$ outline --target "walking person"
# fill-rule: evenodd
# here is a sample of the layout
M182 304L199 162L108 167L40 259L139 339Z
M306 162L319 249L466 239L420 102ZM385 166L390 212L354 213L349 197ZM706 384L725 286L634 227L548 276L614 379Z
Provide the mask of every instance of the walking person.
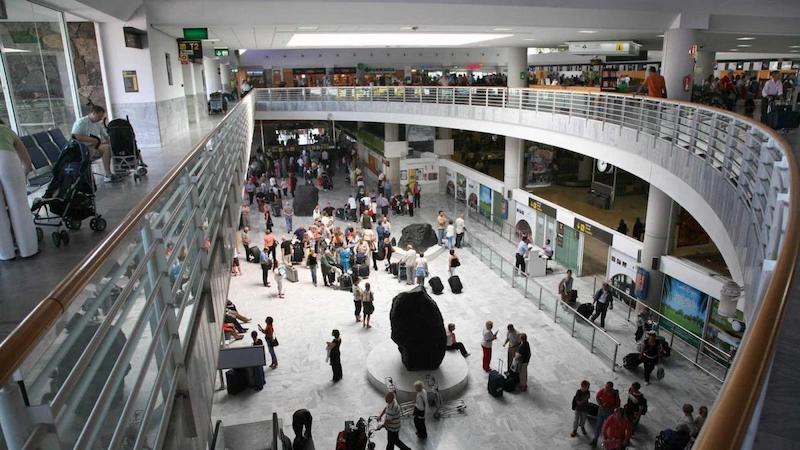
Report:
M516 371L519 377L519 389L523 392L527 391L528 371L527 371L531 356L531 350L526 333L520 333L519 336L520 342L515 355L515 362L512 366L516 365Z
M593 315L590 319L593 322L599 315L600 319L600 327L604 329L605 327L605 319L608 308L611 302L611 290L609 284L604 282L601 288L595 293L594 298L595 311Z
M587 380L583 380L580 385L580 387L576 392L572 400L572 409L574 412L573 428L570 437L576 437L578 428L580 428L584 436L586 436L585 423L588 415L589 401L591 395L589 391L590 384Z
M631 424L628 419L624 416L622 408L617 407L612 415L606 419L602 429L603 439L603 448L606 450L623 450L628 446L632 433L632 429Z
M632 229L632 237L637 240L641 241L643 240L644 230L644 225L641 221L639 217L636 217L635 222Z
M443 210L439 210L436 221L437 221L437 225L436 232L437 236L438 244L443 246L445 245L443 242L445 237L445 233L447 226L447 221L448 223L447 217Z
M465 224L464 215L462 212L456 219L454 224L455 234L455 245L457 248L461 248L465 231Z
M603 425L605 421L620 405L620 400L618 392L614 387L613 382L608 381L603 389L599 390L596 395L596 398L598 406L598 411L595 423L595 431L594 438L591 442L592 447L596 445L599 438L602 437Z
M364 289L362 292L361 296L363 308L363 314L364 314L362 326L366 328L371 328L370 321L371 316L374 311L374 296L371 287L370 283L365 283Z
M628 226L625 222L624 219L620 219L620 221L617 228L617 232L627 235L628 230Z
M567 270L566 275L559 283L558 290L562 303L563 302L571 305L575 300L572 295L573 279L571 270Z
M26 174L33 172L33 164L25 146L17 135L0 120L0 260L7 261L16 258L18 250L20 258L27 258L39 253L39 243L36 237L36 228L28 201ZM14 245L16 241L16 251Z
M647 410L647 401L643 394L640 390L642 385L638 382L633 382L628 391L627 401L624 408L625 411L629 417L632 427L632 433L634 432L640 420L641 416L646 414Z
M320 259L320 264L322 276L323 278L324 286L328 287L332 287L334 282L335 274L333 270L333 266L335 266L335 260L331 252L330 248L326 248L323 254Z
M328 357L332 370L332 382L336 383L342 379L342 368L340 356L340 351L341 339L339 330L335 329L332 332L332 341L326 343L326 349L328 353Z
M354 274L352 278L352 288L354 307L355 322L361 322L362 302L362 290L359 285L359 278Z
M453 250L455 243L455 227L452 220L450 220L445 230L445 237L447 244L448 249Z
M313 247L310 247L308 255L306 260L306 264L308 267L311 275L312 283L316 288L317 284L317 255L315 252Z
M484 330L483 330L481 346L483 351L483 368L486 373L492 371L490 367L492 354L492 345L493 341L497 339L497 332L492 332L493 325L493 321L486 321Z
M251 243L249 235L249 228L244 226L240 233L240 240L245 252L246 262L258 262L252 254L250 250Z
M419 183L420 182L415 182L412 189L413 195L413 205L416 209L420 207L421 199L421 187Z
M507 334L503 346L507 346L507 370L510 371L511 370L511 366L518 349L521 342L519 334L512 323L507 326Z
M416 283L420 286L424 286L424 281L428 274L428 264L426 259L423 254L424 253L419 253L419 255L415 262L415 271Z
M646 340L642 345L641 355L641 359L644 365L644 376L646 385L650 385L650 375L660 361L663 351L662 345L658 341L656 332L651 330L647 334L648 336Z
M277 251L276 253L277 245L277 241L274 234L273 234L271 229L267 227L263 240L263 245L267 252L270 254L273 261L277 261Z
M265 247L262 250L259 255L259 261L262 272L262 283L264 287L270 287L269 278L269 273L272 268L273 263L269 256L269 249Z
M524 235L522 235L516 249L515 258L515 275L523 275L527 274L526 269L526 260L528 252L528 248L527 237Z
M385 428L387 431L387 450L393 450L396 446L403 450L411 450L408 446L400 440L399 434L401 426L402 409L396 400L394 392L388 392L385 396L385 401L387 405L379 415L378 420L385 419L378 427L376 431Z
M284 298L284 281L287 276L286 269L286 265L280 265L274 272L278 293L277 297L281 299ZM275 266L275 264L272 265Z
M455 328L455 324L451 323L447 324L446 340L447 350L458 350L464 358L465 357L469 356L469 353L467 352L463 343L457 341L456 336L454 333Z
M278 362L277 357L273 348L278 345L278 341L275 337L274 324L274 320L271 316L267 316L265 320L266 328L262 328L260 324L258 325L259 329L265 336L265 340L271 358L271 362L270 368L274 369L278 367Z
M454 276L456 268L460 266L459 258L455 254L455 250L450 248L448 259L448 272L450 277Z
M288 200L283 207L283 214L285 218L286 227L287 229L287 233L291 233L293 228L292 229L293 214L294 212L291 204Z
M409 213L409 217L414 217L414 202L415 204L414 198L411 193L409 193L405 201Z
M421 439L427 439L427 431L425 422L425 418L428 407L428 395L424 387L423 381L418 380L413 384L416 392L415 403L413 413L413 420L416 431L417 437Z

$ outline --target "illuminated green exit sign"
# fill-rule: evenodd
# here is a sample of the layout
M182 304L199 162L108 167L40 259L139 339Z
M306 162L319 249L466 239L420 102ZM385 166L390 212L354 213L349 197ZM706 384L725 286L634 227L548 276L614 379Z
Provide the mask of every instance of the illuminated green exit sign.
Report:
M208 39L208 28L183 28L184 39L199 40Z
M214 51L214 55L217 57L224 57L229 56L229 49L227 48L215 48Z

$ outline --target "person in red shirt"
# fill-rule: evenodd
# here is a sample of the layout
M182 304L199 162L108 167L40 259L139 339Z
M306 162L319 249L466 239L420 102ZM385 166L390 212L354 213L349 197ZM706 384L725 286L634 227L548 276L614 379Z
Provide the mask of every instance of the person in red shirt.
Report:
M599 407L595 423L595 436L590 445L596 445L597 441L601 436L605 420L620 406L620 399L618 390L614 389L613 382L608 381L603 389L599 390L596 395L596 399Z
M667 98L667 92L664 77L658 73L656 67L652 66L649 69L649 74L644 82L640 87L638 92L640 93L646 90L648 96L659 98Z
M733 82L733 71L728 70L720 79L719 82L719 86L721 97L726 109L730 110L734 109L736 99L735 86Z
M603 428L604 450L622 450L628 445L632 434L632 427L630 421L624 416L622 408L617 407L612 415L606 419Z

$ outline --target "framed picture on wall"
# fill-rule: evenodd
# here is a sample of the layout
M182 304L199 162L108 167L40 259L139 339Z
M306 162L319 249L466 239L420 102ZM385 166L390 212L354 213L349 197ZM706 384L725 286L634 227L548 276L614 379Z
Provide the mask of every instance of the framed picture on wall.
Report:
M127 70L123 72L123 79L125 91L131 93L135 92L139 92L139 88L138 81L137 72L133 70Z

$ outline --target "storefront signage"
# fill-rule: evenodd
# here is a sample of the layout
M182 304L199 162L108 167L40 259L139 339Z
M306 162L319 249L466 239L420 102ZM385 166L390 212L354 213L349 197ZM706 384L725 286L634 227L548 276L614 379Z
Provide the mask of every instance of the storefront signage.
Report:
M229 56L229 49L227 48L214 48L214 53L216 57L225 57Z
M608 244L608 245L612 245L613 241L613 235L605 230L600 229L596 227L591 224L585 222L578 218L574 218L574 228L578 231L586 235L591 236L599 240Z
M178 39L179 58L183 64L184 60L196 62L202 60L203 55L202 48L202 42L199 40L194 40Z
M356 72L356 68L354 67L334 67L333 72L335 74L355 74Z
M323 75L327 72L325 68L295 68L297 69L292 69L292 73L293 75L312 74L319 74Z
M384 68L378 67L379 68L369 67L364 70L368 73L393 73L395 72L395 68L388 67Z
M529 198L528 203L529 207L537 211L541 212L550 217L555 218L557 217L557 211L556 209L533 198Z
M569 42L569 53L576 54L580 54L597 56L604 55L625 55L634 56L638 55L641 49L641 45L631 41L587 41L585 42Z
M561 222L557 222L557 226L556 243L557 247L563 247L564 243L565 225Z

